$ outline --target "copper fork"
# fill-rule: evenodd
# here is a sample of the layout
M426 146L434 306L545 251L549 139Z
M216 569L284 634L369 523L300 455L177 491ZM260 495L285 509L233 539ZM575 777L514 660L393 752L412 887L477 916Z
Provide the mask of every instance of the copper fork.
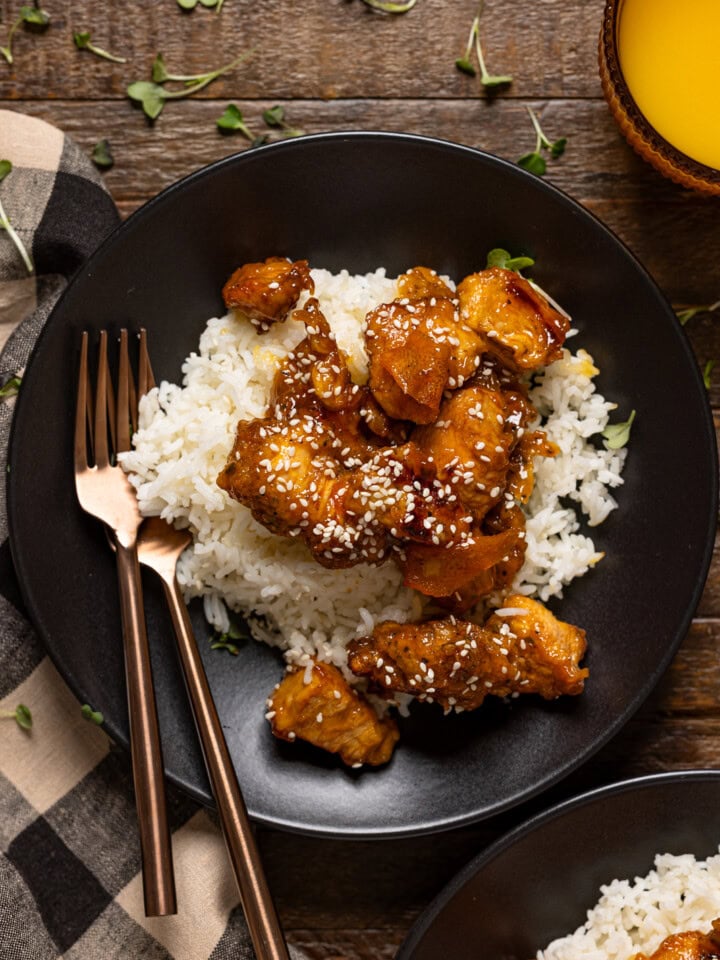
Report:
M180 530L158 517L150 517L141 525L137 545L139 562L156 573L161 580L173 623L179 656L193 715L230 860L257 960L289 960L286 944L266 879L245 804L201 658L187 609L176 575L177 561L193 539L187 530ZM145 337L140 341L138 400L155 385Z
M130 448L130 423L137 418L137 400L130 372L127 330L121 333L117 399L115 403L107 359L107 332L102 330L100 337L94 413L88 369L88 333L83 332L77 392L74 447L75 486L81 508L105 524L116 553L122 622L130 729L132 765L141 849L145 912L147 916L160 916L177 913L171 845L167 818L162 755L142 599L142 592L137 554L137 534L142 521L134 491L121 467L111 463L111 445L116 454ZM146 389L147 371L140 362L140 389ZM89 431L94 464L90 464L87 445Z

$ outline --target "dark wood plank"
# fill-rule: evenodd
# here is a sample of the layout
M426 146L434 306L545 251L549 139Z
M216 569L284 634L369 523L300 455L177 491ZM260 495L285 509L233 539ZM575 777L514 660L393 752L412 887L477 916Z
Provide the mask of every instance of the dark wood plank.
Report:
M0 99L20 98L49 99L122 97L128 81L148 78L151 61L160 49L174 73L202 72L228 62L243 51L256 50L248 64L217 83L207 95L244 98L433 97L465 98L483 95L479 81L461 74L453 63L463 52L477 0L421 0L409 15L392 17L371 12L360 0L285 0L273 3L226 2L220 16L203 8L184 14L172 0L149 3L111 3L100 8L88 0L44 1L53 21L47 32L39 36L20 30L15 41L16 63L12 69L0 63ZM542 4L510 4L495 0L487 0L482 24L486 57L490 71L515 75L515 82L502 96L543 97L599 95L596 54L603 0L569 3L564 0L543 0ZM129 58L127 65L113 65L73 49L72 32L92 28L95 43ZM12 0L2 0L3 25L11 23L19 4Z
M620 136L603 101L564 101L544 105L535 102L551 135L567 134L570 139L565 156L550 165L547 179L583 203L621 237L648 268L671 300L680 303L708 302L720 298L720 278L716 255L720 226L717 199L694 196L663 179L635 155ZM192 101L170 104L153 128L129 102L106 103L100 111L91 103L19 101L16 107L62 126L89 151L97 140L106 136L114 147L116 165L107 175L105 183L126 215L159 190L204 164L249 147L241 136L223 136L214 125L226 101ZM294 101L287 111L290 120L310 133L349 129L381 129L435 135L485 149L511 160L533 145L524 101L501 101L488 105L479 101L464 103L445 101L350 101L338 102ZM262 131L261 113L272 101L238 102L253 130Z

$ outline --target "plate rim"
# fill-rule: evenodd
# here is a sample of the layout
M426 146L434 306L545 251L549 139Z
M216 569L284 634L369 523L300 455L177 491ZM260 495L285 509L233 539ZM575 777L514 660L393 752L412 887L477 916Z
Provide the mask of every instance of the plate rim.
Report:
M136 210L115 228L73 275L46 320L27 361L26 370L30 369L41 349L53 316L95 260L111 248L119 236L135 229L188 184L200 182L220 169L258 160L272 151L302 151L307 146L335 142L399 141L447 151L467 154L489 165L498 167L520 181L532 180L537 189L556 198L565 208L588 219L619 248L641 274L669 321L676 318L669 301L649 272L622 240L591 211L553 184L524 170L512 162L489 152L449 140L416 134L377 130L349 130L314 134L273 143L231 154L195 170L166 187ZM582 751L529 788L518 791L503 801L483 810L447 817L436 816L423 822L400 827L355 827L351 824L340 827L319 823L309 825L301 820L262 813L250 807L249 814L258 824L303 835L337 839L386 839L427 835L465 826L493 817L537 796L562 780L586 762L624 727L645 701L662 677L686 636L707 578L713 554L714 539L713 528L708 524L699 576L675 636L631 703ZM16 471L12 470L18 438L18 411L24 410L23 393L20 389L13 414L8 445L8 472L6 478L6 495L10 549L22 597L30 619L54 665L79 702L83 701L82 691L72 671L57 656L48 640L49 634L36 618L33 604L29 601L27 570L22 564L15 526ZM712 412L696 359L685 330L678 322L676 332L697 387L705 396L703 428L715 461L718 455ZM183 776L166 769L165 775L169 781L203 805L214 807L213 799ZM116 722L105 720L103 726L114 741L128 752L129 741ZM714 470L709 477L710 515L716 515L718 508L718 474Z
M395 960L413 960L414 952L429 929L444 909L478 872L493 861L520 840L571 811L580 809L599 800L657 786L666 783L677 783L720 782L720 770L709 768L693 768L642 775L617 781L596 787L559 802L546 809L534 814L517 826L505 833L474 857L450 879L423 911L411 928L396 954Z

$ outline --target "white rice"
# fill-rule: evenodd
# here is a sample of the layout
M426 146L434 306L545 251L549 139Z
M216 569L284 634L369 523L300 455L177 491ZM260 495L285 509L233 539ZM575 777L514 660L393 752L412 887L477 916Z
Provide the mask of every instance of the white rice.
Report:
M144 515L158 515L192 529L195 543L182 557L177 574L187 599L203 596L207 618L221 633L229 628L228 608L248 617L254 636L285 649L288 662L307 663L312 655L344 667L346 642L385 619L410 620L421 617L424 599L402 585L402 575L393 563L329 571L315 562L304 544L271 534L253 519L248 509L236 502L217 486L216 479L232 446L238 420L264 416L273 379L282 358L304 337L304 326L291 318L261 336L250 323L227 316L210 320L201 337L198 352L190 355L183 366L183 387L164 382L143 401L140 426L134 437L134 450L123 456L123 465L131 474ZM560 502L560 496L575 501L592 526L601 522L617 504L608 490L620 484L625 452L600 449L587 439L603 429L614 406L595 391L592 379L597 373L588 354L581 350L574 357L566 350L562 359L546 369L531 392L549 437L562 449L558 458L536 460L536 487L528 507L527 558L513 588L542 599L562 595L563 586L584 573L601 558L590 538L580 533L577 512ZM341 348L348 354L354 378L362 383L368 376L363 340L365 315L373 306L396 298L396 283L381 270L359 277L313 269L316 293Z
M587 914L587 921L572 934L556 941L537 953L537 960L629 960L638 951L651 955L668 935L691 930L709 932L713 920L720 916L720 854L699 861L690 854L676 856L665 854L655 857L654 868L647 875L633 881L616 879L601 888L600 900Z

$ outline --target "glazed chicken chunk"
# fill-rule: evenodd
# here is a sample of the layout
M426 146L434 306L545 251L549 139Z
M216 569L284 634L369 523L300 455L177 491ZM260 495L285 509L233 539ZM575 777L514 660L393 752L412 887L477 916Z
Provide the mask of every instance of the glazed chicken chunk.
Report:
M637 954L630 960L718 960L720 956L720 919L715 919L712 925L713 929L707 935L697 931L691 931L675 934L666 938L654 953L649 956L642 953Z
M226 308L239 310L262 332L266 332L273 323L284 320L297 303L302 290L315 291L307 260L293 261L279 257L271 257L260 263L248 263L237 269L226 282L222 292Z
M309 682L305 682L306 669L300 668L286 675L268 700L269 718L274 736L289 741L299 738L332 753L337 753L345 764L352 766L386 764L390 759L399 736L396 722L390 717L380 718L366 699L349 685L339 669L331 664L315 661L312 665Z
M389 416L422 424L433 423L437 418L444 390L460 387L475 371L480 363L480 339L460 322L456 303L446 298L432 296L413 300L405 298L381 305L369 313L367 319L366 341L369 358L369 386L376 401Z
M380 690L413 694L419 699L437 702L446 710L473 710L480 706L488 695L504 696L534 693L548 699L581 693L588 670L578 667L586 647L584 631L558 620L538 602L521 595L511 595L501 612L493 614L482 627L455 618L404 624L388 621L378 625L371 636L351 641L348 650L348 665L356 675L369 678Z
M484 351L497 357L511 370L532 371L559 358L570 323L568 318L557 310L524 278L514 271L493 267L467 277L457 286L462 322L480 336Z

